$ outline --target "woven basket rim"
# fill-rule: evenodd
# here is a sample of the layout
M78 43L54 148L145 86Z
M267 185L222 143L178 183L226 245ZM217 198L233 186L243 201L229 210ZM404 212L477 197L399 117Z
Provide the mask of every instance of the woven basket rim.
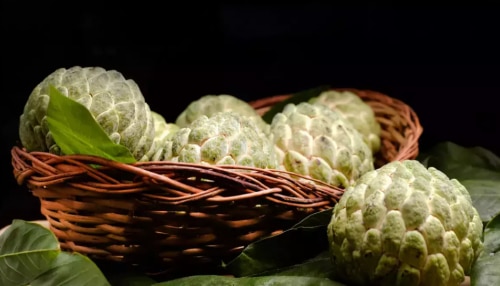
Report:
M13 146L11 150L12 162L16 180L19 185L25 184L27 180L37 172L45 177L29 181L29 185L36 187L45 187L49 185L60 184L71 180L84 174L98 182L91 187L87 187L88 191L99 193L105 192L107 188L115 194L148 192L146 188L138 188L136 182L128 182L124 183L92 167L97 165L105 171L112 169L117 170L152 181L157 184L162 184L178 188L191 194L202 192L193 187L166 176L161 173L185 173L185 178L192 177L198 174L221 182L238 184L256 193L250 194L246 193L239 196L232 196L231 200L235 201L252 198L268 192L272 193L273 186L289 186L293 183L298 188L312 192L319 192L329 195L335 200L339 199L339 194L343 192L342 188L334 186L313 178L283 170L258 168L249 166L233 165L212 165L196 163L187 163L168 161L147 161L131 163L124 163L115 161L97 156L76 154L72 155L58 155L47 152L35 151L30 152L20 146ZM316 203L311 203L311 199L302 200L304 204L300 205L298 198L294 199L290 197L286 200L274 202L281 204L298 207L317 207L326 202ZM31 167L26 161L32 162Z

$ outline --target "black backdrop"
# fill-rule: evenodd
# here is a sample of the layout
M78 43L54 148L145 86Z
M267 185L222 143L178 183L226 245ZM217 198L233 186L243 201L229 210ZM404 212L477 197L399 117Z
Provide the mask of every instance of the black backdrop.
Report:
M171 121L191 101L205 94L227 93L249 100L276 94L289 93L325 84L335 86L373 89L403 100L415 109L425 130L420 142L422 150L440 141L450 140L465 146L484 146L500 155L500 147L496 134L500 118L497 98L500 93L499 77L498 32L500 25L499 9L485 6L440 8L426 7L391 8L385 7L350 7L321 4L308 4L261 6L221 4L213 5L188 3L174 6L165 3L157 6L144 1L127 4L123 2L61 1L28 1L2 0L2 85L3 100L1 116L1 153L0 226L8 223L14 218L32 219L39 218L38 203L27 191L15 184L10 163L10 148L17 143L17 124L25 102L34 86L58 67L83 66L101 66L107 69L115 69L137 82L151 107Z

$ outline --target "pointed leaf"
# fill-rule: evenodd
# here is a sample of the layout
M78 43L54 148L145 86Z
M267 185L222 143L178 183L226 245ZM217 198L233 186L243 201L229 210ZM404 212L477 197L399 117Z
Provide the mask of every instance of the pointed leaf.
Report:
M133 163L136 161L130 151L124 145L113 143L106 133L94 118L88 109L81 104L63 95L55 87L51 86L49 92L50 99L47 110L47 123L54 140L61 149L64 154L76 154L93 155L125 163Z
M38 276L35 280L31 282L31 286L42 286L46 285L57 286L84 286L111 285L97 266L87 257L78 253L60 252L56 259L51 265L51 269Z
M49 269L60 251L58 241L52 232L36 223L27 222L22 220L13 220L12 224L0 235L0 285L26 285L36 277Z
M500 285L500 212L486 225L484 233L484 250L473 266L471 273L471 286L483 286Z
M232 286L236 285L247 286L266 286L270 285L277 286L287 286L291 285L296 286L344 286L327 278L322 278L298 276L271 276L249 277L241 277L237 278L233 277L212 275L199 275L197 276L190 276L176 279L156 284L153 286L190 286L194 285L201 286Z
M289 229L277 235L261 239L249 245L235 258L224 266L233 275L238 277L259 275L265 272L279 269L299 263L314 256L328 248L328 240L326 232L326 227L331 219L332 208L319 212L315 213L307 217Z
M262 117L267 123L271 123L274 115L282 111L284 107L289 103L297 104L304 101L308 101L311 98L317 96L322 92L330 89L330 85L323 85L318 87L297 92L293 94L285 100L277 103L272 106Z

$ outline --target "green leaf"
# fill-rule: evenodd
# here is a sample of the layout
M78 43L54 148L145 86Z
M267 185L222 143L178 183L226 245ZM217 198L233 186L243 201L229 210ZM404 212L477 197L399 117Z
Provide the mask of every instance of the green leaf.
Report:
M481 147L476 147L466 148L451 142L443 142L436 145L428 151L420 154L418 159L428 167L434 167L445 173L448 177L457 179L466 187L471 196L474 206L478 211L484 223L488 222L494 215L500 211L500 158L490 151Z
M500 213L500 181L484 180L464 180L460 182L466 187L469 192L471 196L474 207L478 210L480 216L483 222L487 222L491 220L497 213Z
M455 178L459 180L481 179L496 180L500 180L500 158L492 152L482 147L473 147L467 148L451 142L441 142L432 147L430 150L420 153L417 159L428 167L432 166L442 171L451 178Z
M110 262L100 263L99 266L101 270L105 275L109 282L114 286L149 286L154 284L158 282L158 281L145 274L145 273L132 266L128 266L117 264ZM175 277L180 277L179 275Z
M473 266L471 273L471 286L483 286L500 285L500 212L486 225L484 233L484 250Z
M249 245L235 258L224 266L233 275L237 277L261 275L262 273L284 268L302 262L315 256L319 253L328 249L328 240L326 232L326 227L331 219L332 208L310 215L292 227L277 235L261 239Z
M136 161L129 149L122 145L112 142L106 133L94 118L88 109L81 104L61 94L55 87L51 86L49 92L50 99L47 110L47 123L54 140L64 154L74 154L93 155L125 163L133 163Z
M322 92L330 89L331 87L328 85L324 85L310 89L304 90L293 94L285 100L277 103L272 106L262 117L267 123L271 123L274 115L282 111L284 107L289 103L297 104L304 101L308 101L311 98L317 96Z
M190 286L194 285L201 286L232 286L236 285L247 286L266 286L270 285L277 286L287 286L291 285L296 286L341 286L344 284L340 284L327 278L322 278L298 276L271 276L249 277L233 277L213 275L196 275L176 279L155 284L153 286Z
M49 231L43 227L35 223L26 222L22 220L13 220L12 224L0 236L0 285L26 285L36 277L49 269L59 253L59 245L55 236Z
M57 286L100 286L111 285L100 270L88 257L78 253L60 252L56 259L51 265L51 269L45 272L40 276L31 282L31 286L42 286L46 285Z
M39 224L16 219L12 223L0 236L0 285L5 286L26 285L37 286L46 285L57 286L74 285L93 286L110 285L97 266L87 257L78 253L72 253L61 251L59 247L59 242L52 232Z
M286 267L282 269L277 269L274 271L267 272L262 275L293 276L304 276L320 278L333 278L333 265L331 259L331 255L329 250L325 250L318 255L301 263Z
M158 282L149 277L145 275L140 275L138 274L132 275L128 273L121 273L121 277L113 277L113 279L109 279L109 280L113 286L150 286L156 283Z

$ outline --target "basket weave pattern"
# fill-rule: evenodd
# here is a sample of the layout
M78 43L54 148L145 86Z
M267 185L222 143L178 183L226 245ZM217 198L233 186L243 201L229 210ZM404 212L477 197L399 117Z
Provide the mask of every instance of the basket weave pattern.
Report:
M47 219L63 250L76 251L94 258L131 264L160 266L164 268L179 268L208 263L218 265L235 257L249 244L261 238L281 232L312 213L333 207L344 191L318 181L314 184L291 178L286 172L238 166L212 166L196 164L157 161L126 164L86 155L57 155L44 152L28 152L21 146L14 146L11 151L13 172L18 184L25 186L40 200L42 213ZM411 108L402 102L376 92L351 89L372 107L382 128L381 150L376 155L376 165L382 165L390 161L415 158L418 154L418 139L422 131L418 118ZM291 95L280 95L249 102L260 114Z
M314 184L292 179L284 172L275 171L239 166L214 166L169 162L142 162L134 164L125 164L87 155L68 155L60 156L43 152L26 152L23 148L14 147L11 154L15 177L19 185L26 185L41 202L41 212L48 220L63 249L76 251L96 258L122 262L143 264L149 262L167 267L205 263L220 263L221 259L230 259L238 254L248 244L262 237L276 234L288 228L309 214L331 207L337 202L344 190L318 182Z

